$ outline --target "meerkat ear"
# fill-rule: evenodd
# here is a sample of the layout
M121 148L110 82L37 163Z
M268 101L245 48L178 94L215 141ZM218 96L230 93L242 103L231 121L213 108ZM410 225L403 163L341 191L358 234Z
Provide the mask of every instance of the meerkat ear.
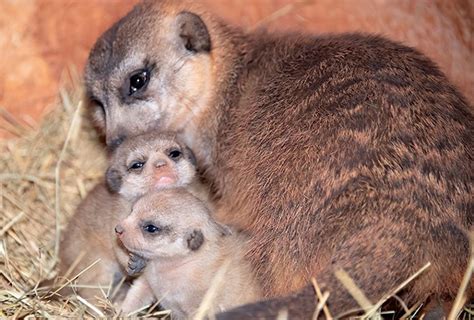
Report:
M218 229L222 236L229 236L233 234L233 233L232 229L228 226L217 222Z
M189 147L185 147L185 154L190 162L195 166L197 166L197 161L195 156L193 152Z
M187 234L186 238L188 247L190 250L195 251L199 249L202 245L204 242L204 238L203 234L200 230L196 229L194 229L194 230Z
M200 51L209 52L211 49L211 42L209 33L207 28L205 24L199 16L191 12L183 11L178 15L177 20L179 36L183 42L186 49L193 52L202 52Z
M112 167L109 167L106 172L105 176L106 180L106 184L110 191L115 193L119 192L122 184L122 176L118 170Z

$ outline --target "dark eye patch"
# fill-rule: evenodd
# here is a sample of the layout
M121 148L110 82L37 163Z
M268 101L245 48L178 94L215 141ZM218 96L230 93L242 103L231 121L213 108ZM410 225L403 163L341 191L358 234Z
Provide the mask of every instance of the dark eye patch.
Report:
M146 162L147 161L137 160L133 160L128 166L128 170L131 171L141 171L143 168Z
M152 224L148 224L143 227L143 228L145 232L150 233L157 233L161 231L161 228Z
M170 149L168 152L168 157L173 160L175 161L179 160L182 156L182 151L177 148L173 148L175 149Z
M149 69L140 69L131 74L128 81L129 81L129 86L128 95L131 96L137 92L145 88L149 81L150 77L150 73Z
M147 235L154 236L160 234L165 234L167 233L172 229L168 226L164 226L152 221L145 221L141 223L141 224L143 232Z
M131 102L135 99L144 99L146 98L144 94L153 74L156 64L150 62L145 59L143 68L132 71L124 81L120 89L119 88L122 98L127 102Z

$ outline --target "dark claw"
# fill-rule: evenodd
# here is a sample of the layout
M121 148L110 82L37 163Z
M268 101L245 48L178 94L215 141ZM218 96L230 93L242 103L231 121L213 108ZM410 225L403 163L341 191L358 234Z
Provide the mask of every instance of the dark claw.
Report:
M134 254L130 254L129 257L130 257L128 263L127 268L127 272L129 276L134 276L138 274L143 270L146 265L146 260L143 258L139 256Z

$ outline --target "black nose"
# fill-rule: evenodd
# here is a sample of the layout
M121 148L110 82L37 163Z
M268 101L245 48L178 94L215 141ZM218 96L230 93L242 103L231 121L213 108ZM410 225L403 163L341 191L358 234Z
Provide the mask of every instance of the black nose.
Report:
M120 146L126 138L126 136L125 135L121 135L113 139L107 141L107 145L111 151L115 150L118 146Z
M117 225L115 228L115 232L119 235L120 235L122 234L124 230L122 226L121 225Z

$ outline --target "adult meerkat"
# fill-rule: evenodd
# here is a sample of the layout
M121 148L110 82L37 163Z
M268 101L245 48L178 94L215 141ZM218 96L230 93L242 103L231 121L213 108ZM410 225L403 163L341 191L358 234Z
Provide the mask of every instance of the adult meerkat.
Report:
M146 261L146 266L142 275L136 279L126 297L121 309L123 313L127 314L159 299L162 308L172 310L172 319L189 319L194 315L219 272L223 268L222 282L213 293L211 310L215 312L226 310L232 307L258 300L261 295L249 263L245 258L245 250L246 238L240 234L231 232L229 228L218 223L211 216L211 211L206 204L184 189L176 188L148 194L136 202L130 215L117 225L115 229L118 236L126 248L135 255Z
M356 302L335 276L334 271L344 269L372 302L378 301L429 262L431 266L398 294L409 304L431 297L453 298L457 292L469 258L469 238L465 230L473 230L472 186L474 179L473 151L474 121L472 110L464 98L430 60L415 50L377 36L354 34L316 36L242 31L195 7L193 3L170 1L144 1L102 35L91 51L85 72L87 93L92 102L95 121L110 147L118 146L124 138L148 130L174 130L195 152L199 164L218 193L219 220L248 230L251 235L249 256L257 272L266 297L280 297L299 290L298 294L243 308L225 316L238 318L246 310L274 317L281 308L288 308L290 317L306 317L313 314L315 303L313 287L307 284L313 276L324 291L330 291L328 304L336 315L357 307Z
M118 148L110 157L110 165L106 173L106 184L102 183L96 186L82 202L66 227L60 247L60 258L59 275L73 277L99 259L101 260L89 271L82 274L77 280L79 284L108 286L112 283L117 284L126 274L125 270L128 260L128 253L117 240L114 231L114 227L131 212L131 205L141 196L147 192L173 187L186 187L197 196L207 201L207 191L197 178L194 156L186 146L178 142L172 134L148 133L129 139ZM78 287L78 292L86 298L91 299L101 294L100 288L84 288Z

